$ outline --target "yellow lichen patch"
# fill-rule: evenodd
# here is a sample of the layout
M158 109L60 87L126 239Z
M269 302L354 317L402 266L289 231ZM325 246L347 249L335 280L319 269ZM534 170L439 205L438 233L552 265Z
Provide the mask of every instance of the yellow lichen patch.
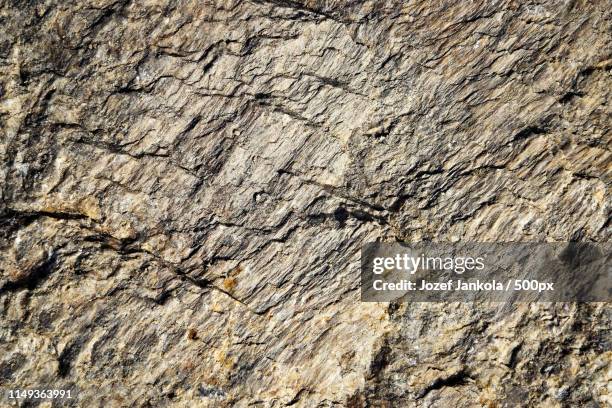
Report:
M497 403L493 400L489 399L490 398L483 395L481 395L479 399L479 404L480 402L481 406L489 408L494 408L498 407Z
M597 188L593 193L593 198L600 204L604 204L605 202L605 193L604 189L601 189Z
M233 368L234 364L235 363L233 358L222 348L215 353L215 357L218 362L221 363L224 368L229 369Z
M94 220L99 221L101 218L101 210L97 200L92 196L86 198L79 202L78 207L80 213Z
M229 278L225 278L223 282L223 287L228 291L233 291L233 290L237 285L237 279L234 277L227 277Z

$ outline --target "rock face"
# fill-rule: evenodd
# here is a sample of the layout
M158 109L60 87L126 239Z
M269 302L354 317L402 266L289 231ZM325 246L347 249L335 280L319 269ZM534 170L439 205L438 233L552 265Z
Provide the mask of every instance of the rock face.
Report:
M0 388L72 389L72 406L278 407L282 406L495 407L537 406L600 407L611 405L610 304L520 304L510 309L494 304L430 303L364 303L359 300L359 250L367 241L604 241L610 240L612 8L611 1L449 1L368 2L316 1L2 1L0 9Z

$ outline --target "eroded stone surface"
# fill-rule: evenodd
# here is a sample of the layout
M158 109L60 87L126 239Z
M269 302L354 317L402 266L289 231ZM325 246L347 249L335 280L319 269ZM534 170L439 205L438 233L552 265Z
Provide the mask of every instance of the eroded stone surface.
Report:
M424 407L605 406L610 403L610 310L608 304L534 304L507 309L485 304L370 304L358 302L360 244L377 239L416 241L610 240L610 129L611 5L610 1L463 2L123 1L2 2L0 13L0 139L1 171L0 380L1 387L76 389L80 406L409 406Z

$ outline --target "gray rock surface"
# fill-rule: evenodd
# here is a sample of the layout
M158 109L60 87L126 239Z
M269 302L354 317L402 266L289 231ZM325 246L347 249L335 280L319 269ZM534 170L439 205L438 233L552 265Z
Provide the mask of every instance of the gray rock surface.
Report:
M609 304L520 304L508 311L494 304L388 304L359 302L359 250L365 241L606 241L610 240L612 7L611 1L449 1L368 2L267 0L259 1L1 1L0 6L0 388L72 388L79 395L73 406L274 407L384 406L393 407L602 407L612 405L611 324Z

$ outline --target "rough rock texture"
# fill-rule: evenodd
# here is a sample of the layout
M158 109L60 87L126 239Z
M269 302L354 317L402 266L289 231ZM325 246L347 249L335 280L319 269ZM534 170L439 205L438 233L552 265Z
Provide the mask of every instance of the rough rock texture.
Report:
M268 0L256 1L0 1L0 388L71 388L79 394L74 406L278 407L282 406L497 407L536 406L598 407L611 406L611 320L609 304L521 304L509 310L494 304L381 304L359 302L359 249L367 241L606 241L610 239L612 7L611 1L451 1L365 2Z

